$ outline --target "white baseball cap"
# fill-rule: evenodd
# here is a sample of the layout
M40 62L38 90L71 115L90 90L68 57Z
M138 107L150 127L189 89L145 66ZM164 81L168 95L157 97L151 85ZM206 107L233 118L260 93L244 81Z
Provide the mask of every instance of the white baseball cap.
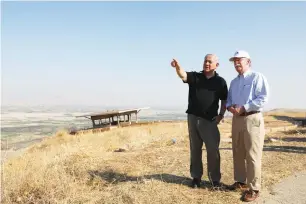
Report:
M236 51L233 57L230 58L229 61L233 61L235 57L236 58L246 58L251 59L249 54L247 54L249 53L243 50L238 50L240 51Z

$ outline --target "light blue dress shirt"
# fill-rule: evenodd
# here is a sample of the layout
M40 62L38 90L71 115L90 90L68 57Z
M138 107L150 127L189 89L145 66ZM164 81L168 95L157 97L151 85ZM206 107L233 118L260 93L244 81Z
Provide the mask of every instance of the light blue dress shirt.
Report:
M242 75L239 75L231 81L228 95L226 107L233 105L244 106L246 112L255 111L262 111L264 106L268 100L269 92L269 86L265 77L260 73L249 70Z

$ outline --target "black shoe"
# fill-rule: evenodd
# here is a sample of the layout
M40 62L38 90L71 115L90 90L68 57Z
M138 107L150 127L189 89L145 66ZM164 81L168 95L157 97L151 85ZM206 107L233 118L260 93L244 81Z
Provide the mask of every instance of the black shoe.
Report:
M215 188L221 187L221 183L217 181L215 181L212 183L213 187L217 187Z
M214 181L213 183L212 181L212 186L211 190L216 191L224 191L225 190L224 185L223 185L219 182L218 181Z
M191 187L194 188L199 188L200 187L201 179L197 178L195 178L192 180Z

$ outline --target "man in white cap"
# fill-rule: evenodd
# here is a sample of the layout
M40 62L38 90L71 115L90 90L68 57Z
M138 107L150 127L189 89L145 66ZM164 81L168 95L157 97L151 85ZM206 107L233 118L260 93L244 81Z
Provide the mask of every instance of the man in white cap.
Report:
M242 198L245 201L253 201L259 196L259 192L261 188L261 162L265 135L264 120L262 113L264 105L267 103L269 92L269 86L266 79L262 74L251 70L251 59L249 54L245 51L236 51L233 57L229 60L234 63L235 68L239 75L231 81L226 106L228 111L229 111L233 114L232 129L232 145L234 169L234 178L235 182L231 187L232 190L239 189L246 190Z

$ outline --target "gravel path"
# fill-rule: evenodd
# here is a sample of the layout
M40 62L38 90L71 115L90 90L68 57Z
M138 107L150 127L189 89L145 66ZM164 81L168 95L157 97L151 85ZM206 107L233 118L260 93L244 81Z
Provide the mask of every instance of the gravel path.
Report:
M272 188L272 192L267 196L263 198L263 203L268 204L306 204L306 171L302 171L304 172L299 172L285 179L279 183L274 185Z

